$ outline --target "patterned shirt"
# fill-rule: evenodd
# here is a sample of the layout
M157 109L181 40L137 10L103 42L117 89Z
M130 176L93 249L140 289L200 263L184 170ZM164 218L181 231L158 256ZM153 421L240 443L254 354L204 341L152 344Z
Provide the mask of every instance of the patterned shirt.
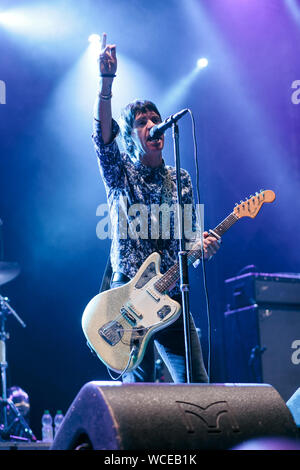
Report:
M165 273L178 259L179 244L177 226L177 197L176 168L165 165L164 160L159 168L151 168L146 166L139 161L134 161L125 153L121 153L115 139L119 131L119 125L113 119L113 138L110 144L104 144L102 139L100 122L94 119L94 126L93 139L99 162L100 171L105 187L110 214L112 243L110 256L113 272L120 272L132 279L139 268L149 255L155 251L161 254L160 273ZM196 239L196 219L192 185L190 176L186 170L181 169L182 203L184 207L184 232L186 241ZM180 292L178 283L169 294L176 295ZM186 230L186 226L191 228ZM187 233L192 236L187 237Z

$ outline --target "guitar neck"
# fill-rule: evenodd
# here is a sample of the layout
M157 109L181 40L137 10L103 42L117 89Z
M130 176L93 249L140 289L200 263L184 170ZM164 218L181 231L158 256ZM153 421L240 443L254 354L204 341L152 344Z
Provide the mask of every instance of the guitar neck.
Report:
M180 271L178 261L155 283L155 288L161 293L168 291L172 286L176 283L180 276ZM214 236L217 238L221 237L239 218L232 212L218 225L209 233ZM197 247L197 249L191 249L188 253L187 257L189 265L194 263L202 257L202 249Z

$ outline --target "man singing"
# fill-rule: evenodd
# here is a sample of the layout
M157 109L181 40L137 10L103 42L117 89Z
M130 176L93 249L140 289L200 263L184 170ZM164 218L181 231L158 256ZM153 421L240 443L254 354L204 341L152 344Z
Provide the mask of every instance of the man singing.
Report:
M161 116L155 104L150 101L137 100L127 105L121 114L120 127L112 117L112 86L117 70L116 45L106 45L106 36L104 32L99 60L100 80L100 87L95 105L93 138L98 159L101 175L105 186L110 213L112 240L110 259L113 273L111 279L110 287L114 288L123 285L133 278L142 264L152 252L159 252L161 256L161 273L165 272L178 261L179 241L174 235L174 216L171 222L170 236L166 238L162 232L159 237L133 236L120 236L120 211L124 211L124 200L130 206L138 204L148 208L165 204L172 208L177 202L176 169L165 165L162 154L164 146L164 135L154 140L149 137L150 128L161 122ZM174 323L154 334L148 344L144 358L139 366L131 372L124 373L122 377L123 382L155 382L155 370L154 347L156 347L168 369L175 384L187 382L186 372L183 324L182 314ZM190 332L192 383L208 382L208 379L203 360L200 342L192 316L190 314ZM183 168L181 172L182 204L187 207L193 207L193 226L196 227L193 193L190 175ZM204 259L208 259L218 251L219 243L205 231L202 238ZM180 285L176 284L168 294L174 299L181 303ZM120 130L126 152L121 153L116 142L116 137ZM160 224L159 220L149 216L150 222ZM129 226L131 221L126 207L127 221Z

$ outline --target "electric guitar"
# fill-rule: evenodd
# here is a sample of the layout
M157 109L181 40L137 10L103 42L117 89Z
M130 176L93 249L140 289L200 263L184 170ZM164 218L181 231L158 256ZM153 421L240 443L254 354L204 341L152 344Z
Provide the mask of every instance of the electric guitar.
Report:
M150 338L155 332L168 326L178 318L181 312L181 307L179 303L169 297L167 293L176 283L180 276L179 264L175 263L165 274L160 274L160 255L154 251L144 262L132 280L122 286L101 293L92 298L84 310L82 317L82 325L83 331L89 345L103 363L112 370L121 373L132 370L138 366L143 359L147 344ZM209 232L218 239L238 220L244 217L255 218L264 203L272 203L275 199L275 193L269 189L256 194L243 202L236 204L232 212L215 228ZM188 264L192 264L203 256L199 243L187 253Z

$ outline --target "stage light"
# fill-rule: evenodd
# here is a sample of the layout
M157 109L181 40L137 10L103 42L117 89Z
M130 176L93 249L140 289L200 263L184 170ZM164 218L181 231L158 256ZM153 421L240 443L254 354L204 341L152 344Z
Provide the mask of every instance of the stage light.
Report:
M204 68L208 66L208 62L207 58L206 58L202 57L204 58L199 58L197 61L197 67L200 69Z
M89 43L89 50L93 58L94 57L98 57L99 54L101 49L101 38L99 34L91 34L88 39Z
M14 28L24 27L28 22L28 21L25 14L17 10L12 10L10 11L5 11L0 13L0 24L7 27Z
M185 76L176 83L170 89L163 99L160 107L162 111L168 113L171 108L181 101L187 92L192 86L193 82L196 80L199 75L199 71L204 68L208 66L208 59L204 57L198 59L195 67Z
M22 35L30 40L42 39L48 42L55 40L64 38L71 35L78 26L78 19L75 11L70 13L63 4L60 8L45 2L36 4L35 3L0 11L0 25L8 31L12 32L15 35Z
M100 43L100 35L96 34L91 34L88 39L88 41L92 44L96 44Z
M300 23L300 8L299 4L297 4L296 0L286 0L286 3L289 10L294 19L297 23Z

